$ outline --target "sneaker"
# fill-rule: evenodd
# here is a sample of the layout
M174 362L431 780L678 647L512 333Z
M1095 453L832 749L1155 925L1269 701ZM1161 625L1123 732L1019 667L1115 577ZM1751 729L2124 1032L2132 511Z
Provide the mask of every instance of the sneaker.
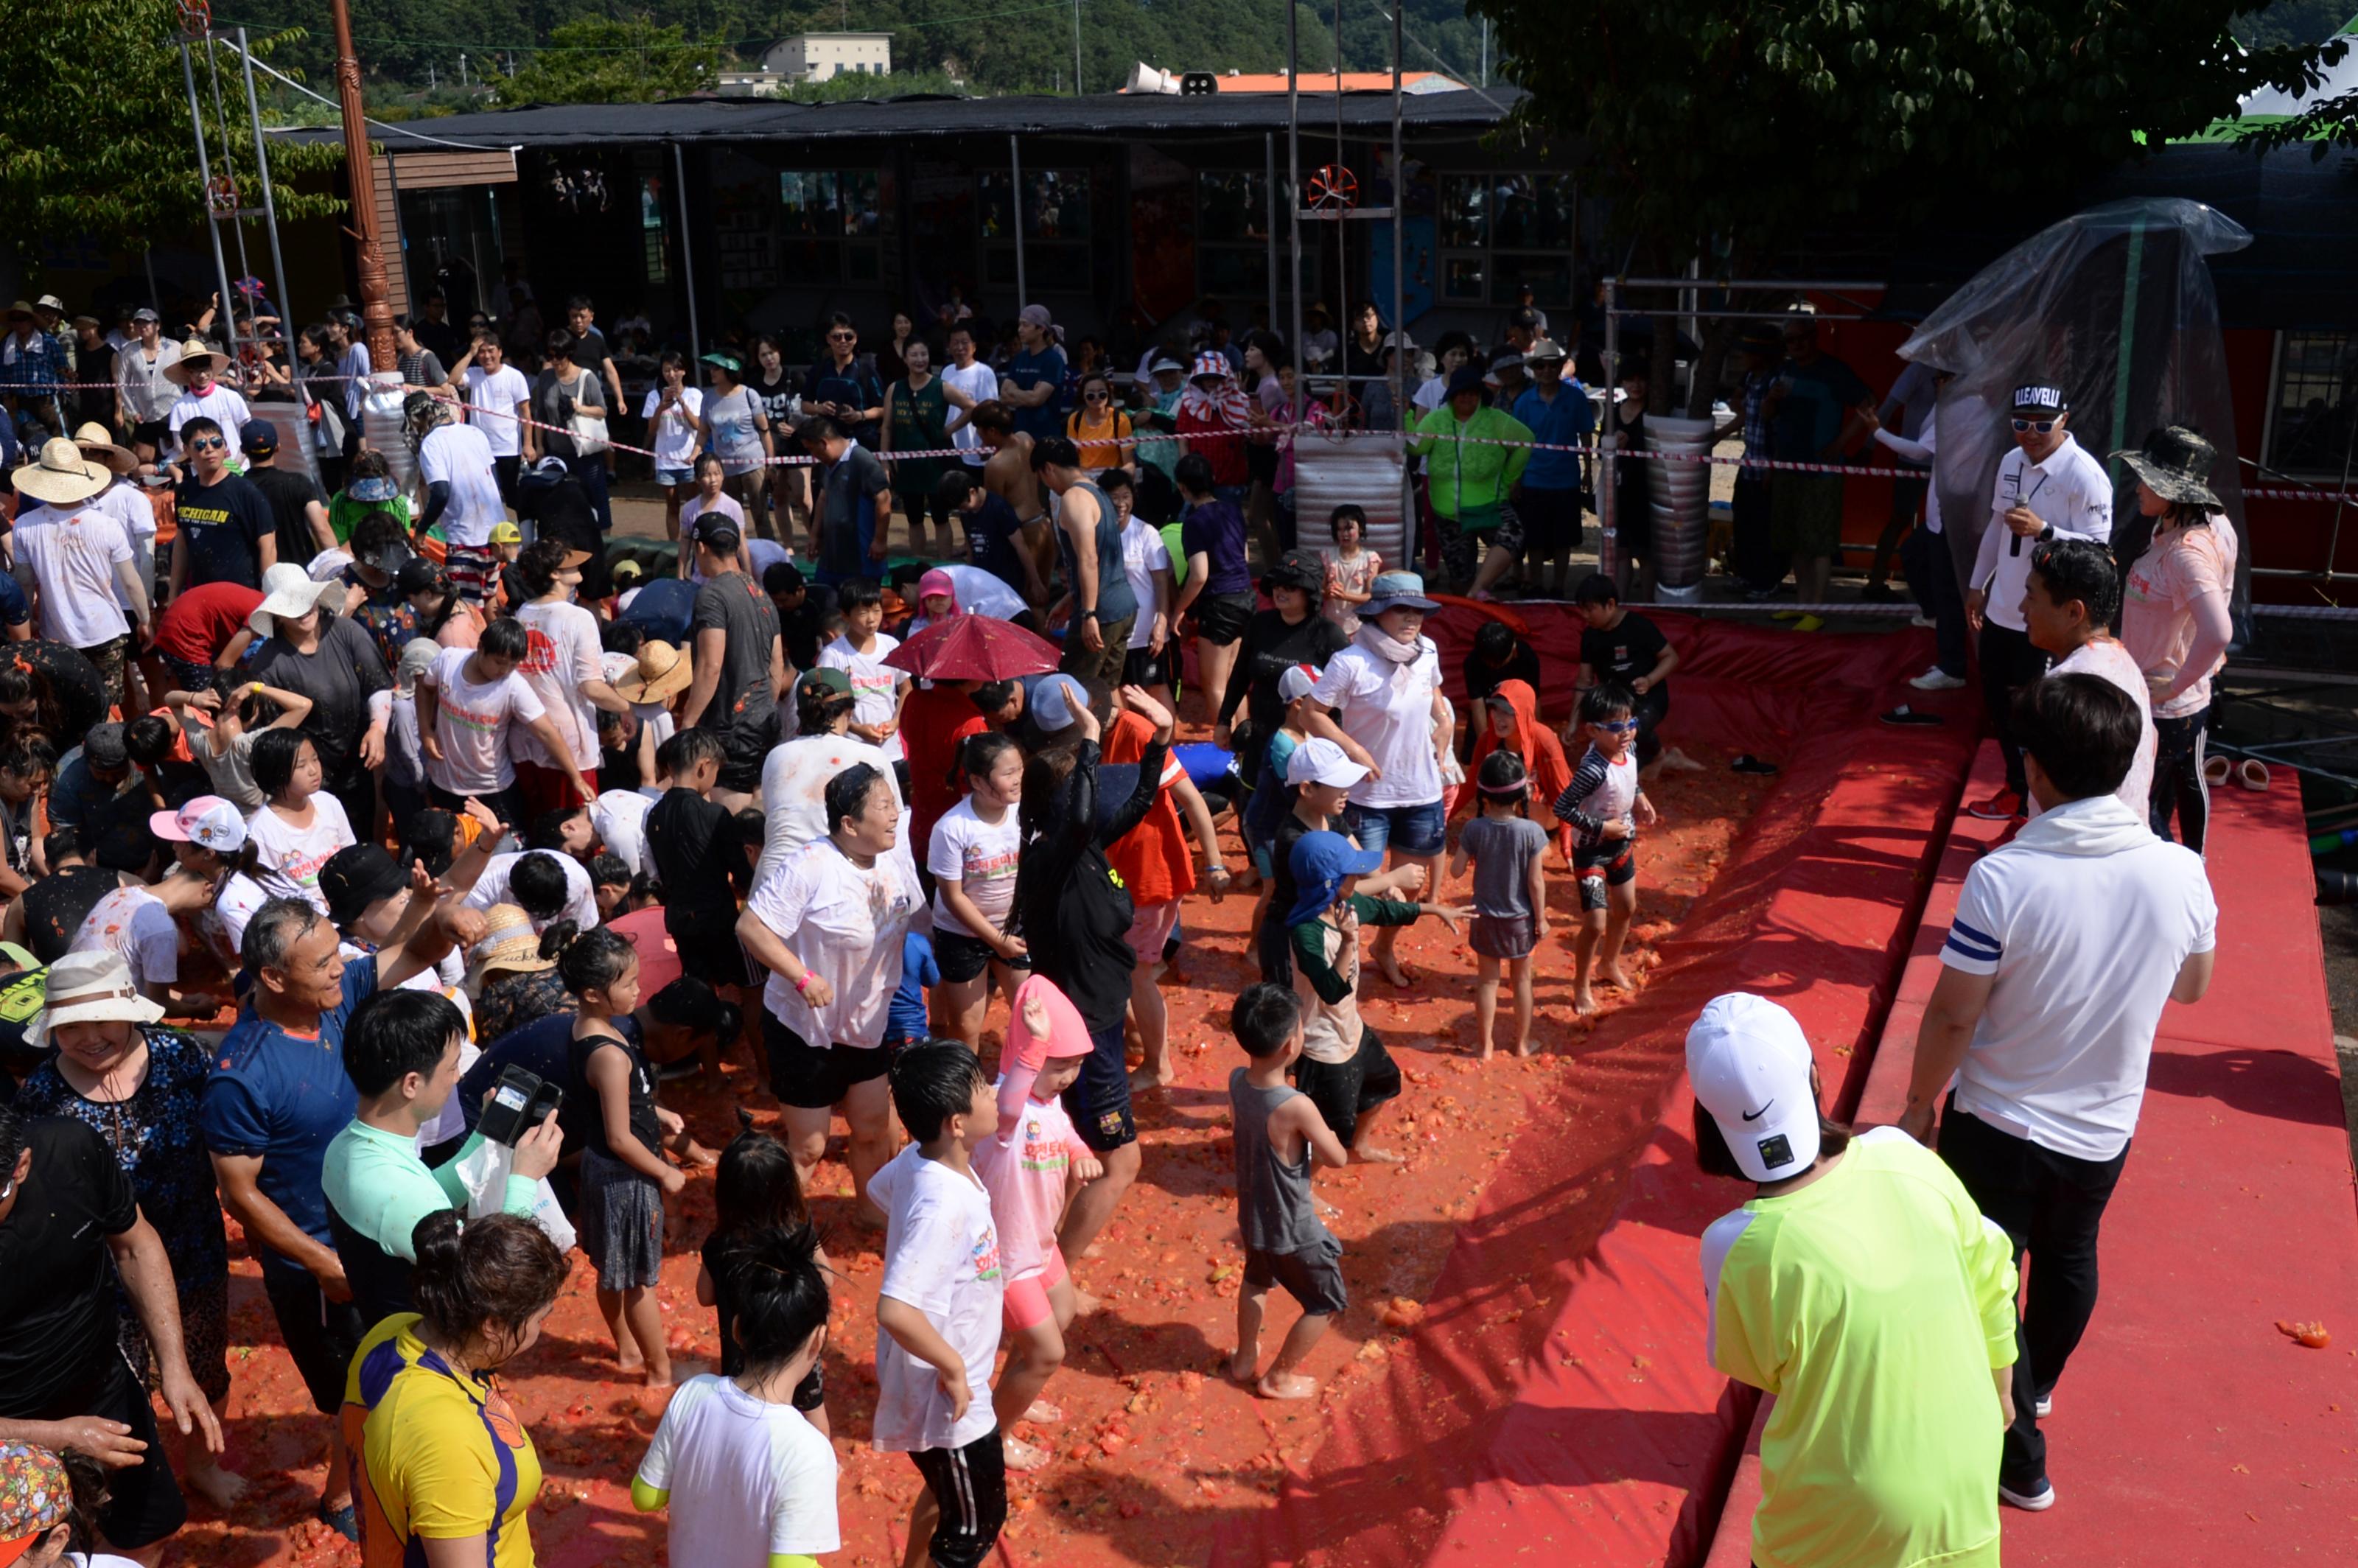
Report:
M2034 1408L2036 1416L2041 1420L2045 1420L2051 1414L2053 1397L2051 1393L2039 1397L2036 1400Z
M1909 685L1914 688L1926 691L1940 691L1960 689L1968 685L1964 677L1951 676L1935 666L1910 680Z
M2001 1482L1998 1490L2002 1501L2019 1509L2035 1512L2050 1509L2056 1500L2054 1489L2046 1477L2040 1476L2032 1490L2019 1491Z
M1925 629L1937 629L1938 623L1934 618L1920 611L1911 616L1909 624L1912 627Z
M1812 633L1822 630L1825 623L1822 617L1811 613L1802 613L1793 622L1791 629L1797 632Z
M1969 804L1965 808L1969 816L1985 820L2006 820L2027 816L2027 812L2023 797L2011 788L2001 788L1997 793L1984 800Z
M1914 711L1909 706L1903 704L1878 715L1879 720L1886 724L1897 726L1939 726L1944 721L1937 715Z

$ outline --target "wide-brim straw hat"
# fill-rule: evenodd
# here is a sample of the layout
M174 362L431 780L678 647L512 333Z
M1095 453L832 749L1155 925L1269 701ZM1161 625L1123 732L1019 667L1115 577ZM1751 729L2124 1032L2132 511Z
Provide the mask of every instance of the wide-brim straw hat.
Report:
M114 481L114 475L111 468L86 456L72 439L54 437L43 444L37 460L15 469L10 479L17 492L46 503L59 506L77 504L99 493Z
M471 997L477 996L489 977L503 971L526 973L555 968L557 960L539 956L539 934L534 930L530 917L520 905L501 903L485 910L486 934L470 950L470 967L462 987Z
M224 362L224 357L200 339L190 338L182 344L179 356L162 369L165 378L176 384L185 384L188 374L199 364L217 373Z
M133 981L125 958L113 948L67 954L49 966L45 1006L26 1029L26 1044L30 1049L49 1049L49 1033L59 1024L81 1022L120 1021L136 1024L154 1023L164 1017L164 1007L141 994Z
M318 582L310 579L303 567L288 563L275 564L264 576L265 600L248 616L248 627L257 637L267 639L275 636L277 618L298 618L315 609L330 594L341 595L344 587L337 581Z
M693 681L693 667L689 654L668 642L658 640L644 643L638 654L635 673L614 684L616 692L627 701L639 704L656 703L687 689Z
M83 425L73 433L73 442L85 455L103 463L116 475L128 475L137 465L138 460L130 450L114 442L111 433L103 426L93 421Z

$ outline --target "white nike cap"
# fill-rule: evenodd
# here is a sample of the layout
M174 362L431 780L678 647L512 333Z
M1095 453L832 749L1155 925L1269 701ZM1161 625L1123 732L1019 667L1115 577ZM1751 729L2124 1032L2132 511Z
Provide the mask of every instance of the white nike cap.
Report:
M1749 993L1733 992L1713 999L1690 1029L1686 1043L1687 1064L1693 1097L1717 1125L1739 1168L1755 1183L1785 1181L1810 1169L1820 1152L1819 1108L1811 1083L1812 1053L1801 1025L1783 1006Z

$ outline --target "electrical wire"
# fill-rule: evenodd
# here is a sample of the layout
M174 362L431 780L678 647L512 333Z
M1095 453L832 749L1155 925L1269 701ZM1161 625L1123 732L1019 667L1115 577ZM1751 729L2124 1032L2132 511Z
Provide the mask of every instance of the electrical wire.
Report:
M453 51L460 49L488 53L638 53L647 48L644 45L557 45L525 42L466 42L439 38L427 38L384 35L354 35L355 43L394 44ZM1064 12L1074 8L1075 0L1046 0L1040 4L942 17L899 22L880 31L912 31L1052 11ZM718 48L738 52L746 48L764 49L777 41L775 34L733 40L685 40L680 48ZM218 17L219 26L228 27L244 26L254 31L267 30L258 24Z
M365 123L382 131L409 136L415 139L461 150L503 153L514 151L510 146L464 143L427 135L398 124L385 122L363 115ZM341 111L341 105L302 82L272 67L257 57L246 52L245 57L254 67L272 78L329 107ZM290 131L319 129L311 126L267 127ZM235 50L237 46L222 38L222 46Z

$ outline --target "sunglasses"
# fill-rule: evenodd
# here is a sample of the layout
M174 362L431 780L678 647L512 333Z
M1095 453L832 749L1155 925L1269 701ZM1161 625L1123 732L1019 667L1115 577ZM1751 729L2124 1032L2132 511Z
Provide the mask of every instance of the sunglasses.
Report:
M1095 402L1108 401L1110 395L1103 391L1091 391L1084 395L1085 401Z
M856 334L849 331L838 331L829 333L829 340L835 341L856 341Z
M1610 733L1632 733L1639 728L1638 721L1631 719L1619 721L1598 721L1594 724L1594 728Z
M2043 435L2049 434L2057 428L2061 422L2057 419L2040 420L2036 421L2017 417L2012 420L2012 428L2017 433L2031 431Z
M189 442L193 450L210 450L226 449L227 443L223 438L197 438Z

